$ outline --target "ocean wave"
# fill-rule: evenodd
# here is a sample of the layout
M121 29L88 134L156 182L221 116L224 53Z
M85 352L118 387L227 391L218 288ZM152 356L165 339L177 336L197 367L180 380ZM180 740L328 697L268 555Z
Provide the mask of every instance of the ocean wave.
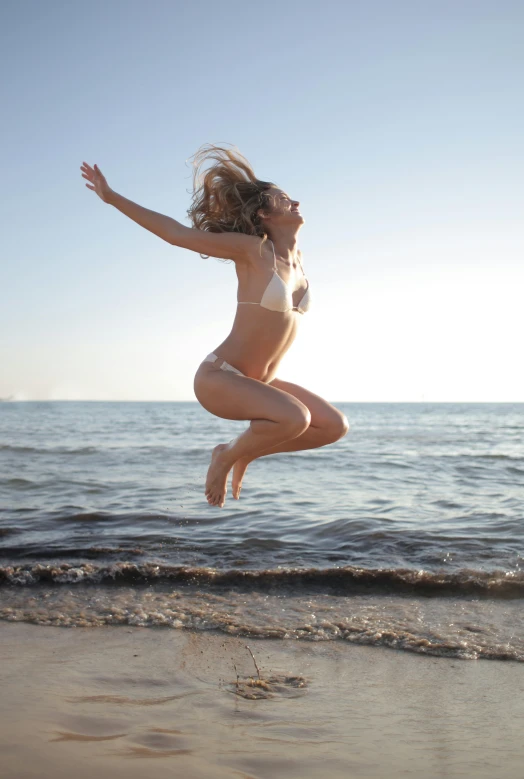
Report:
M100 452L101 448L97 446L66 447L62 446L48 447L38 447L8 444L0 444L0 451L9 451L25 453L40 454L91 454Z
M219 631L230 635L254 638L324 642L337 641L413 652L428 655L469 660L482 659L524 661L524 644L521 605L519 601L498 601L467 597L441 598L399 594L380 594L350 590L340 593L297 588L287 593L279 588L267 591L226 588L192 587L149 583L147 587L111 587L104 584L69 586L11 587L3 589L0 605L0 619L5 621L80 628L136 626L143 628L186 629L194 631Z
M152 563L118 562L108 565L98 565L94 563L70 564L43 564L0 566L0 585L27 587L42 584L61 585L90 584L149 586L153 583L167 583L175 585L195 585L208 588L240 588L251 591L269 591L280 590L285 593L310 590L346 594L354 592L409 594L441 597L475 595L491 598L511 599L524 597L524 572L519 570L511 571L496 570L488 571L465 569L451 573L401 568L369 569L350 566L327 568L286 568L255 570L229 569L223 570L207 567L174 566Z

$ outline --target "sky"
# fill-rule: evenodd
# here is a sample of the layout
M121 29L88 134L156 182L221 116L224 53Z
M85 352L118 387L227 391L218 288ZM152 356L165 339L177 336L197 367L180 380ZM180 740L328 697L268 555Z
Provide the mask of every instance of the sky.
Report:
M524 402L522 343L524 272L523 190L524 72L524 5L520 0L358 1L267 0L263 3L93 0L89 3L5 0L0 9L0 60L2 68L0 137L2 154L0 285L0 396L23 400L194 400L193 376L201 360L229 334L235 311L236 281L233 265L167 244L103 202L86 185L80 171L81 162L97 163L113 189L133 201L186 223L192 183L189 158L203 143L233 143L250 161L258 178L273 181L299 201L306 222L298 236L305 270L311 284L312 308L301 320L298 336L277 374L333 401Z

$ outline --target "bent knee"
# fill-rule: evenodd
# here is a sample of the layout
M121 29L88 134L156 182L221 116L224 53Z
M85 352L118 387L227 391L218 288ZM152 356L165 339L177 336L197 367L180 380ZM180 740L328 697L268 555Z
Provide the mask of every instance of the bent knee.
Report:
M324 428L328 439L332 443L341 439L348 433L350 426L347 417L341 412L339 412L331 418L326 424Z
M290 434L290 438L299 436L300 435L307 430L311 422L311 414L308 408L304 404L298 403L291 406L286 417L285 424Z

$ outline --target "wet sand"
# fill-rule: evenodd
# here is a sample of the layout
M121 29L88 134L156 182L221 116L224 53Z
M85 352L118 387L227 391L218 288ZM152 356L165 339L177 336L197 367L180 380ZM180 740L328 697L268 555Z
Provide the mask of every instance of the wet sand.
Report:
M513 662L451 660L341 642L246 640L215 633L124 627L69 629L3 622L0 626L0 776L4 779L70 779L104 779L118 775L140 779L146 776L224 779L228 777L305 779L309 777L423 777L522 779L524 761L524 665ZM256 686L258 675L246 644L252 649L263 679L276 679ZM271 696L254 699L242 698L242 694Z

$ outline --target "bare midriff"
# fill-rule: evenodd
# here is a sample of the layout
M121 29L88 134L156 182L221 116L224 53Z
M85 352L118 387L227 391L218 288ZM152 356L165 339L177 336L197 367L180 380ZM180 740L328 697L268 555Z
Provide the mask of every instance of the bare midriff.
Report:
M296 310L284 312L272 311L257 305L237 306L236 314L231 332L223 342L212 351L246 376L267 383L275 377L280 362L292 344L296 336L299 320L302 315Z

